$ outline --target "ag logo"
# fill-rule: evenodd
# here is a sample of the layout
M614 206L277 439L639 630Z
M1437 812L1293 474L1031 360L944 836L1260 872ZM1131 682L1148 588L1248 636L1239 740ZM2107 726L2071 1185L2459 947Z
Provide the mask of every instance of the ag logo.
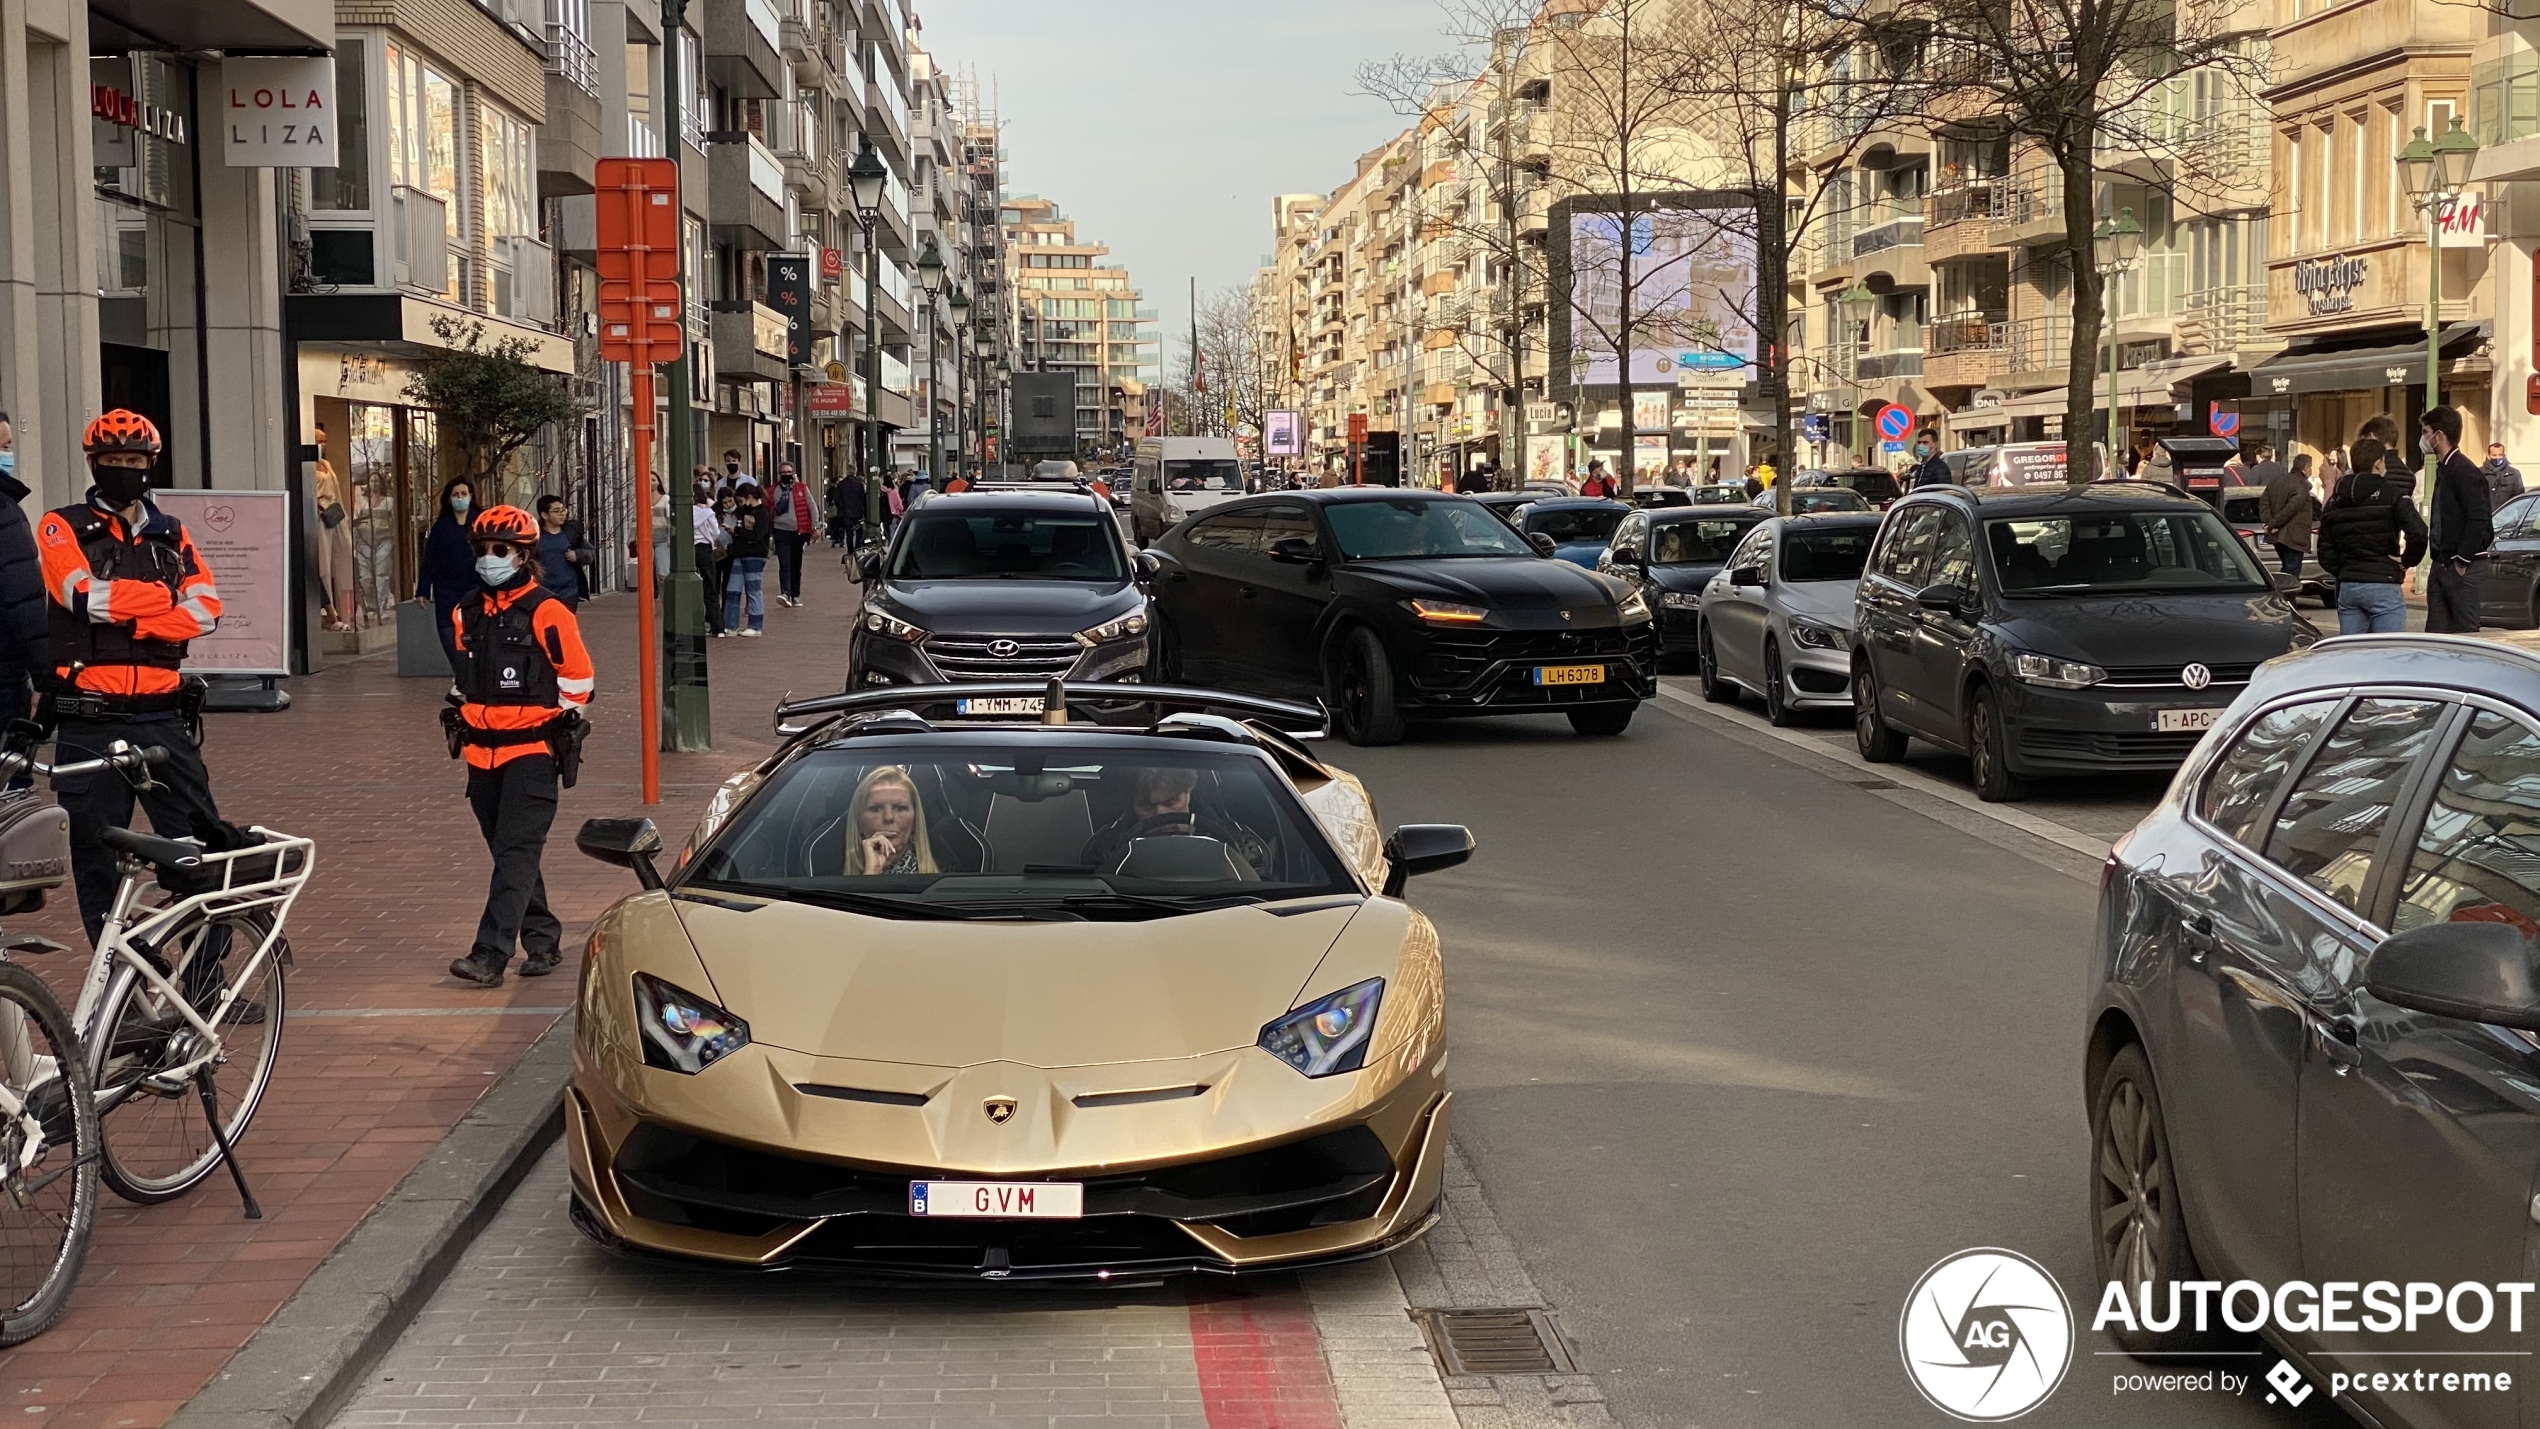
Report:
M1983 1247L1959 1252L1928 1269L1907 1296L1899 1327L1900 1351L1907 1373L1924 1397L1945 1413L1970 1422L2001 1422L2022 1416L2049 1398L2069 1368L2074 1347L2072 1315L2058 1284L2037 1262L2011 1251Z

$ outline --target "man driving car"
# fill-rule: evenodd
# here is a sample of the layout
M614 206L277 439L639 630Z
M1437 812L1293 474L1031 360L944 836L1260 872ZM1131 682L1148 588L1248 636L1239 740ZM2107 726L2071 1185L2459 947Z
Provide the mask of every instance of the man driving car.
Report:
M1197 778L1196 771L1187 768L1151 767L1140 770L1135 778L1129 809L1091 837L1079 861L1101 872L1114 872L1124 864L1134 839L1194 834L1220 841L1258 872L1266 860L1267 843L1255 833L1232 822L1192 812L1192 796Z

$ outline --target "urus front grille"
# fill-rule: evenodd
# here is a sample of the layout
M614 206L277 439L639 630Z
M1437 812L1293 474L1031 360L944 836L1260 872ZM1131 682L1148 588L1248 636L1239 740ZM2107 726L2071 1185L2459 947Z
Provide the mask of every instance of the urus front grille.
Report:
M1043 680L1068 676L1084 649L1073 637L962 635L931 635L924 641L924 651L937 670L949 681Z

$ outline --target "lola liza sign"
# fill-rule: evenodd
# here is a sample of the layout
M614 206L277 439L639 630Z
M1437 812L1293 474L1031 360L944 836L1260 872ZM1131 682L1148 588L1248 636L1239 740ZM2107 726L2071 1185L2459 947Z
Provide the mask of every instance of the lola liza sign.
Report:
M231 57L222 64L224 160L227 167L335 167L338 161L335 109L335 62L331 57Z

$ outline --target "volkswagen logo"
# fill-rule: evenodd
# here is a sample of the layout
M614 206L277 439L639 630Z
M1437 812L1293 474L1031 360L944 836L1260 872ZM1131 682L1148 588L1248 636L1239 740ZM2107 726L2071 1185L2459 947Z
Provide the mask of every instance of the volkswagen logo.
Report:
M1019 654L1022 647L1018 641L1000 638L989 642L987 648L990 654L1001 659L1011 659Z
M1019 1103L1015 1098L1007 1096L995 1096L983 1099L983 1111L992 1124L1003 1125L1010 1121L1017 1111Z
M2213 675L2208 667L2200 663L2190 663L2183 668L2181 675L2181 682L2187 689L2200 691L2212 685Z

